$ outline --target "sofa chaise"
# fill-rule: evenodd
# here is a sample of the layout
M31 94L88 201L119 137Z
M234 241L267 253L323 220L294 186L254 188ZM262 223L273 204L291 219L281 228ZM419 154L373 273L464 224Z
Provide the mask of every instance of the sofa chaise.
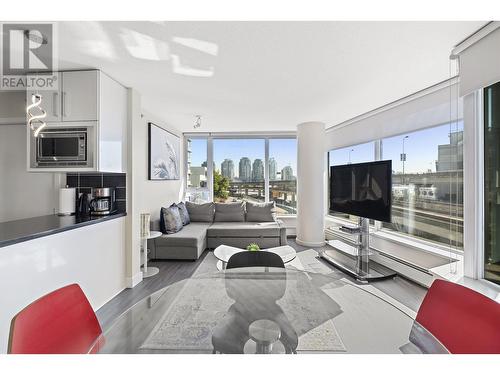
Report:
M186 206L190 219L190 224L186 225L178 232L171 234L164 234L160 237L150 240L149 245L151 259L180 260L197 260L207 248L213 249L222 244L236 247L245 248L251 243L256 243L262 248L267 248L287 245L286 229L281 221L276 219L274 213L274 203L257 204L241 202L231 203L216 203L194 204L186 201ZM153 223L153 229L158 230L159 222Z

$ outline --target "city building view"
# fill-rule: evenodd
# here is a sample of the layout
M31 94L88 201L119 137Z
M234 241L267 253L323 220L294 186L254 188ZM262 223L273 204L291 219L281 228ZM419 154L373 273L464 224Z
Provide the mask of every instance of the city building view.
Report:
M260 139L239 140L235 139L215 139L213 167L214 175L214 189L213 200L220 202L244 201L261 202L266 202L266 168L264 148L264 140ZM267 164L269 179L268 201L275 201L277 214L296 214L296 176L294 175L296 166L296 139L271 139L269 144L270 150L270 156ZM188 185L188 191L194 201L205 201L209 200L207 161L207 139L188 139L187 143Z
M463 135L462 124L445 125L381 140L382 160L392 160L392 223L381 223L381 228L431 241L448 246L452 246L460 250L463 248ZM375 142L369 143L331 151L329 156L331 165L374 161ZM338 213L338 215L356 222L357 218Z

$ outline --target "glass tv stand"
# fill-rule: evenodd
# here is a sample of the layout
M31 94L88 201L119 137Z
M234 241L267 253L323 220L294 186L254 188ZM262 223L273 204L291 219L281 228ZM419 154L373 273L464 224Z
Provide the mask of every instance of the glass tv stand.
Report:
M370 260L371 251L369 245L369 219L364 218L360 218L357 227L342 227L330 229L336 237L343 239L341 240L332 240L327 243L333 248L320 251L320 257L337 268L357 279L366 282L387 279L396 276L396 272L382 265Z

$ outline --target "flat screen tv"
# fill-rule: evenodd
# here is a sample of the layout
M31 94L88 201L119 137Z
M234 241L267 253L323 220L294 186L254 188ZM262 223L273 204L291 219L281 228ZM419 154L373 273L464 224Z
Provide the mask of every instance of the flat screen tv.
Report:
M391 222L392 171L392 161L389 160L365 163L351 164L335 166L330 167L330 212L340 212L385 222Z

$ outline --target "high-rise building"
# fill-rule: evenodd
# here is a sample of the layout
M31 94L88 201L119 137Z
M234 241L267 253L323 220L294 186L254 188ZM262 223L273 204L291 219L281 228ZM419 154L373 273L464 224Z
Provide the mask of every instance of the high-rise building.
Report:
M451 132L449 136L450 141L449 144L438 145L438 159L436 162L436 172L442 172L463 170L463 131Z
M253 163L252 172L252 180L255 181L263 181L264 179L264 165L262 159L255 159Z
M228 178L229 180L233 180L234 178L234 164L232 160L230 159L224 159L224 160L221 164L221 172L222 176Z
M239 179L242 181L250 181L252 176L252 170L251 163L250 159L246 157L242 157L239 162Z
M277 165L276 161L272 156L269 160L269 180L272 181L276 180L277 170Z
M208 168L206 167L208 167L207 161L204 161L201 166L204 167ZM214 160L213 162L213 168L214 172L216 169L216 165Z
M207 169L206 167L196 166L191 166L190 182L190 187L201 188L206 188L207 186Z
M282 169L281 174L281 180L293 180L294 178L293 174L293 170L291 166L286 166Z

